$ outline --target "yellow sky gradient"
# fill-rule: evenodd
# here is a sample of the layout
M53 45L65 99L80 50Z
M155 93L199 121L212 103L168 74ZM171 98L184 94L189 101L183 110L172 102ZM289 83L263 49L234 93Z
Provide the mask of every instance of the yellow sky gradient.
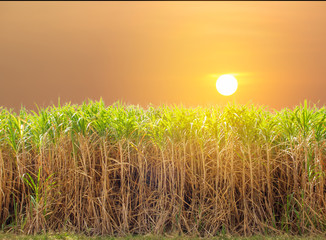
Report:
M139 104L145 107L149 104L182 104L186 106L217 104L224 104L228 102L263 104L273 108L293 107L307 99L315 103L319 100L321 105L326 104L326 80L326 2L206 2L188 2L0 2L0 106L19 108L21 104L33 109L34 103L45 105L57 103L58 96L64 102L80 103L88 98L96 100L102 97L107 104L120 100L130 104ZM221 95L216 91L215 84L218 75L233 73L239 81L238 90L234 95L227 97Z

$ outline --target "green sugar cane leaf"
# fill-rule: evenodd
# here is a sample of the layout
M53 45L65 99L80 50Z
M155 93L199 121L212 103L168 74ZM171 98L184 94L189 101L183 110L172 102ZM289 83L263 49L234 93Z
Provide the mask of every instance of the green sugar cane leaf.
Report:
M31 189L35 192L36 190L36 185L33 179L29 173L24 173L22 177L24 182L28 184L28 187L29 185ZM26 175L27 177L24 176Z

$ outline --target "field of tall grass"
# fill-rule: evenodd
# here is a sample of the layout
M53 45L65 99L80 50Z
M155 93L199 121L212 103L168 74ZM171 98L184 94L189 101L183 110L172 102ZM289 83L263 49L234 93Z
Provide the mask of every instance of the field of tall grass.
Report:
M187 108L181 106L141 107L116 103L107 107L102 101L90 102L79 105L66 104L40 109L36 112L22 109L17 113L0 107L0 224L4 231L28 234L50 231L65 231L96 235L153 234L178 233L199 236L214 236L220 234L242 235L247 236L255 234L300 234L323 233L326 229L326 109L305 105L273 112L262 107L251 105L236 105Z

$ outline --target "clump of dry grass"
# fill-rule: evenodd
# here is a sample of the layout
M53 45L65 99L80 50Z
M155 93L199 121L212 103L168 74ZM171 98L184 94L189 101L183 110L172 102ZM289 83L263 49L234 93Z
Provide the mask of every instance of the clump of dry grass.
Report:
M24 108L17 114L2 108L0 114L0 219L3 229L18 231L28 234L44 231L73 231L77 233L122 235L127 234L148 234L178 233L202 236L211 236L223 233L241 235L286 233L295 234L320 233L326 230L325 173L325 109L305 105L272 113L261 107L233 105L207 108L161 107L144 109L117 103L107 107L100 101L79 105L54 106L34 112L27 112Z

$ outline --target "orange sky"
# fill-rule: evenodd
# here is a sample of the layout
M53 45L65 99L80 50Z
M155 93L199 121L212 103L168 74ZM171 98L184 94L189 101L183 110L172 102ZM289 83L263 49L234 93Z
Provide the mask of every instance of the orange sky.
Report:
M224 104L229 102L262 104L274 108L292 107L301 103L306 99L321 105L326 104L326 26L326 2L220 2L216 1L164 2L0 2L0 105L9 108L19 108L21 104L33 109L35 103L42 105L56 104L59 96L62 102L80 103L89 98L97 101L101 96L107 105L119 100L132 104L139 104L145 107L150 103L157 105L164 103L191 106L214 104ZM239 83L238 91L232 96L226 97L217 93L215 83L218 76L227 73L235 73Z

